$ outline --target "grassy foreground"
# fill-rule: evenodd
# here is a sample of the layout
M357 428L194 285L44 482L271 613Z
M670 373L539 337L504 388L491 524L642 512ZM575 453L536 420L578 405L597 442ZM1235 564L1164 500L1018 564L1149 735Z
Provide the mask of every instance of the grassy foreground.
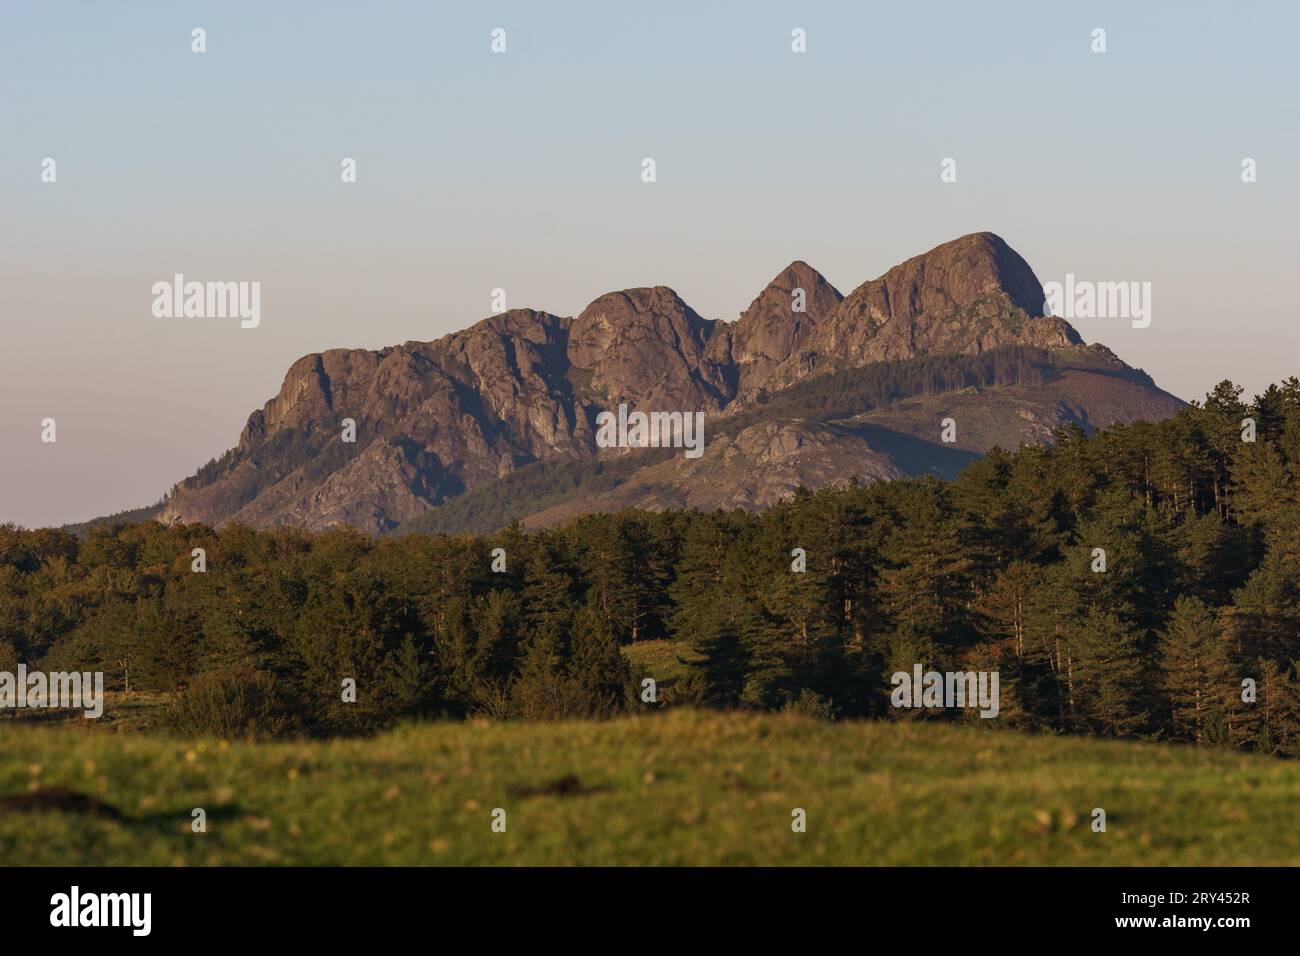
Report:
M824 723L791 716L720 714L673 710L655 716L560 724L446 723L407 726L368 740L258 744L80 732L58 727L0 725L0 799L60 786L102 800L122 815L120 821L72 811L0 810L0 858L8 864L1087 864L1215 865L1300 864L1300 832L1294 816L1300 801L1300 763L1183 747L1044 737L933 723ZM207 833L191 832L191 810L207 811ZM807 811L807 833L791 832L792 809ZM1090 829L1093 807L1107 812L1107 832ZM506 809L507 832L491 832L492 811Z

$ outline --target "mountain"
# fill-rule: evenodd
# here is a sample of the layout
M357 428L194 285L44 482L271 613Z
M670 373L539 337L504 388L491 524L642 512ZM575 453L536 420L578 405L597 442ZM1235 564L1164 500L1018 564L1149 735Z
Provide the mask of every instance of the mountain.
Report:
M574 318L517 308L432 342L411 342L379 350L339 349L306 356L292 364L277 395L251 414L236 446L175 486L155 515L159 521L323 528L342 523L380 534L399 528L484 531L518 517L530 525L558 521L585 510L637 507L761 508L788 496L798 487L924 473L951 474L988 448L1048 440L1059 424L1097 425L1168 417L1183 404L1099 344L1088 346L1066 321L1043 314L1044 291L1027 263L998 236L982 232L958 238L902 263L844 296L810 266L798 260L780 272L733 323L703 318L666 286L602 294ZM597 444L598 415L624 405L630 410L705 413L703 456L688 458L681 449L607 448ZM941 419L956 420L956 442L940 442ZM355 442L344 441L345 419L355 421Z

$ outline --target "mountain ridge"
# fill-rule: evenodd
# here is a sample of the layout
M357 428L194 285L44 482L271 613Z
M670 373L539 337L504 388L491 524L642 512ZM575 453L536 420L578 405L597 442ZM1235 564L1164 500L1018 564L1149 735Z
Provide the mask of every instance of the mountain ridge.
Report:
M1002 439L1043 440L1053 426L1072 421L1091 425L1171 414L1182 404L1101 345L1086 345L1069 323L1043 313L1043 289L1026 261L998 236L983 231L943 243L842 294L809 264L797 259L771 279L734 322L704 318L667 285L604 292L572 318L532 309L512 309L430 342L411 341L377 350L333 349L304 356L291 365L277 394L251 414L234 447L173 488L156 516L159 521L323 528L342 523L376 533L391 531L464 494L505 479L519 469L556 459L591 464L629 454L634 450L598 447L595 416L623 404L640 410L701 411L715 424L760 408L797 385L848 370L902 365L929 356L979 357L1016 349L1038 349L1077 372L1023 387L1014 422L991 427ZM651 495L624 505L658 507L664 500L762 508L795 489L857 476L885 480L914 470L875 448L860 430L797 415L755 422L763 434L730 436L706 466L718 495ZM1120 396L1107 401L1104 415L1089 412L1099 401L1097 376L1108 376ZM784 449L779 466L759 452L765 435ZM355 421L356 442L342 439L343 419ZM1005 390L1013 384L981 380L980 388ZM668 482L699 480L670 470Z

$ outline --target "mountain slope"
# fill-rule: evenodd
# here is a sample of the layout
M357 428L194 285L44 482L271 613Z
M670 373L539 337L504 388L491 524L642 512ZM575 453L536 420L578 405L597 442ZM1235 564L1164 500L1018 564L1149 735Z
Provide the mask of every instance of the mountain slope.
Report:
M948 473L992 445L1045 440L1055 426L1074 421L1087 427L1170 415L1182 404L1100 345L1087 346L1066 321L1042 314L1043 290L1027 263L996 235L981 233L960 238L908 260L844 295L800 260L780 272L733 323L703 318L666 286L602 294L574 318L515 309L429 343L412 342L376 351L339 349L303 357L292 365L278 394L252 414L236 446L172 489L157 520L322 528L342 523L380 534L400 526L439 526L437 511L469 493L490 501L522 468L527 480L567 462L573 494L547 492L511 505L512 516L543 522L579 511L612 507L764 507L803 485L813 487L850 478L884 479L925 471ZM706 441L703 458L685 460L680 451L599 447L596 416L624 404L631 410L705 413ZM939 443L939 419L958 419L957 442ZM506 515L479 514L477 529ZM867 369L847 386L835 376Z

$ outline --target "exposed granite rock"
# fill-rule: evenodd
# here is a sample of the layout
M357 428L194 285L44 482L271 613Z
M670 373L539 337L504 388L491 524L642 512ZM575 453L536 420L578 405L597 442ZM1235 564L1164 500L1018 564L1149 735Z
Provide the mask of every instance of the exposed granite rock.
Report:
M946 243L890 269L883 276L859 285L817 329L807 342L774 371L768 388L779 388L808 376L836 368L910 358L921 353L975 353L1010 344L1055 348L1083 342L1073 328L1062 319L1043 316L1044 291L1027 263L998 236L980 232Z
M786 360L800 352L819 326L833 315L844 297L815 270L802 261L795 261L770 282L729 330L729 359L736 368L738 398L743 402L753 398L760 390L774 383L776 371Z
M797 260L775 277L734 323L704 319L665 286L602 294L573 319L517 308L430 343L412 342L379 350L337 349L303 357L291 366L277 395L250 416L235 448L176 487L158 520L323 528L339 522L379 533L468 490L488 484L532 462L556 458L582 460L624 453L595 445L595 415L624 403L648 411L703 411L710 419L745 411L792 384L830 370L941 353L973 354L1011 344L1044 348L1117 375L1124 388L1104 390L1088 379L1087 397L1058 413L1032 399L980 418L987 433L1036 440L1060 420L1104 421L1170 414L1179 404L1101 346L1086 346L1068 322L1042 314L1043 290L1026 262L995 234L979 233L954 240L904 262L844 297L808 264ZM764 506L802 483L811 486L856 475L877 480L930 467L902 464L908 448L880 451L871 442L890 437L822 422L764 422L723 440L700 461L660 466L643 496L613 496L650 506ZM356 421L356 443L340 440L345 418ZM802 290L803 311L795 310L796 290Z

